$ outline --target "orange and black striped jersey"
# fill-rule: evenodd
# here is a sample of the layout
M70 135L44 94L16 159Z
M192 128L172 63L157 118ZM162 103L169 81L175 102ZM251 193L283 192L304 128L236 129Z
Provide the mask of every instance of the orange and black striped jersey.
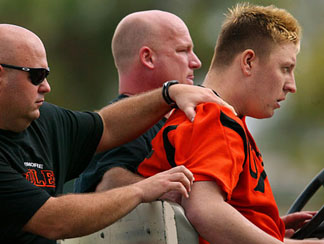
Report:
M190 122L182 111L178 110L174 112L152 142L153 150L149 156L140 165L138 169L139 173L146 177L150 176L178 165L185 165L194 175L196 181L215 181L227 195L226 201L253 223L267 233L282 241L283 241L285 230L284 224L279 216L278 208L275 201L267 176L264 169L263 160L254 140L246 127L245 118L241 119L237 117L228 109L213 103L206 103L197 106L195 119L193 123ZM204 240L199 243L207 243Z

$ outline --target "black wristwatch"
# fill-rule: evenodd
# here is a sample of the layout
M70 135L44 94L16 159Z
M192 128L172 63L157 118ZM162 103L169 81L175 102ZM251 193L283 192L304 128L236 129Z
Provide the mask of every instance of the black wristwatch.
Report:
M169 87L175 84L179 84L180 83L176 80L170 80L172 81L168 81L163 84L162 91L162 95L167 104L172 108L178 108L178 107L174 100L171 99L169 93Z

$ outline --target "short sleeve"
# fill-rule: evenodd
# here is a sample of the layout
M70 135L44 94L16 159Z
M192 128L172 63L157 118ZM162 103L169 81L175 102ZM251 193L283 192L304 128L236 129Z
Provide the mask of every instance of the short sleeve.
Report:
M213 103L207 103L197 106L195 119L193 123L187 119L185 115L182 111L178 110L170 117L166 124L152 142L153 151L149 158L144 161L140 166L139 171L145 177L178 165L185 165L194 175L196 181L216 181L227 194L229 200L237 183L245 161L244 140L245 134L240 120L228 109ZM230 120L230 123L225 122Z
M228 195L229 199L239 179L239 176L242 171L245 157L244 148L244 142L239 134L234 129L224 125L221 118L222 114L226 113L231 114L227 110L223 111L219 105L208 103L197 107L197 116L192 124L190 121L183 122L177 127L176 131L170 134L169 138L173 143L176 149L175 157L175 161L177 165L183 164L193 172L196 181L215 180ZM235 122L235 118L231 119ZM239 122L236 122L239 127ZM227 114L226 117L230 118Z
M16 236L20 232L22 228L35 213L51 196L45 191L33 185L29 182L20 174L13 169L5 162L0 162L0 209L2 220L0 224L0 236L5 240L7 236Z
M38 126L47 141L52 152L53 160L55 164L60 164L56 173L57 182L65 182L74 178L78 177L81 172L86 168L94 155L97 147L102 135L103 129L102 119L98 113L90 112L83 112L73 111L59 107L58 106L46 103L41 108L41 115L40 119L36 121L35 126ZM57 185L58 189L62 187Z

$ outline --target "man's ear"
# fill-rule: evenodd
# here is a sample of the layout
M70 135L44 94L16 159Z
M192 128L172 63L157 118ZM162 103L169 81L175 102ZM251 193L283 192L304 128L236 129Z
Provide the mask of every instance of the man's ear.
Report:
M143 46L140 50L139 52L140 58L141 63L145 66L150 69L153 69L154 67L154 61L153 52L149 47L145 46Z
M256 56L255 52L251 49L247 49L241 53L241 57L240 62L242 71L244 75L250 76L253 68L255 64Z

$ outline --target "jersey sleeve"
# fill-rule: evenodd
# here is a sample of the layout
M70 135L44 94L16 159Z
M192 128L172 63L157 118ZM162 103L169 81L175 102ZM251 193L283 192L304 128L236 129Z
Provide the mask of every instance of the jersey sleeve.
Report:
M176 165L183 164L193 172L196 181L212 180L217 182L227 194L229 200L233 190L238 182L239 176L242 171L245 157L244 148L244 142L235 129L225 125L223 117L233 121L236 125L240 126L238 122L231 118L222 111L219 105L209 103L198 107L196 119L192 124L188 121L179 125L177 129L169 138L173 143L176 149L175 157Z
M213 103L205 103L196 107L197 114L193 123L187 120L183 112L179 110L171 116L167 123L155 139L152 144L154 151L151 157L145 161L140 166L140 171L146 176L156 173L178 165L185 165L194 175L196 181L216 181L226 194L229 200L237 183L245 161L244 142L245 135L240 120L233 115L229 110Z
M18 235L23 227L36 212L51 196L45 191L33 185L29 182L20 174L12 168L6 162L0 161L0 210L2 221L0 221L0 239L9 241L11 237Z

